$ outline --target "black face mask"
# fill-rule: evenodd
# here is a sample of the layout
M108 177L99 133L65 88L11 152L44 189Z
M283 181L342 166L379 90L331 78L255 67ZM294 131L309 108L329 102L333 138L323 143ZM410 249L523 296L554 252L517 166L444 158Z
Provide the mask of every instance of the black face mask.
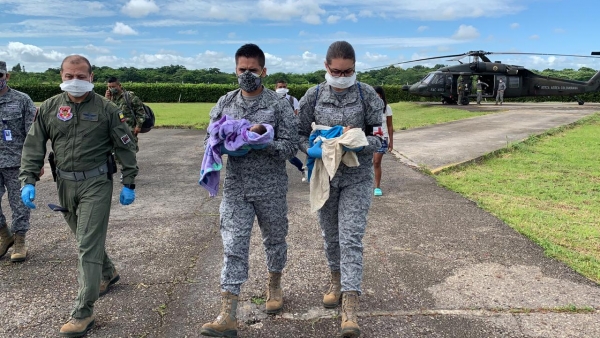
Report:
M245 71L245 72L239 75L238 76L238 81L240 88L246 92L253 92L255 91L261 86L262 82L260 75L257 75L249 71ZM262 75L262 70L261 73Z

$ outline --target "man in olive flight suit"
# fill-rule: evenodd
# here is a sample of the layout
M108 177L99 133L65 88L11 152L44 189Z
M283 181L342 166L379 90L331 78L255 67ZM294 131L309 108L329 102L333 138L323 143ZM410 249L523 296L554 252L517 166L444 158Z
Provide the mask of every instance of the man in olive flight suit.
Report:
M246 44L239 48L235 54L236 68L240 89L232 91L221 97L210 113L211 122L219 121L225 114L235 119L245 119L252 123L266 123L273 126L275 136L272 142L259 149L228 151L222 146L222 152L228 155L220 212L220 228L224 250L224 263L221 274L221 289L222 301L220 313L214 321L203 325L200 334L215 337L237 337L236 309L241 286L248 279L248 265L250 240L254 219L257 218L264 244L269 275L266 304L266 313L279 313L284 305L281 284L281 276L287 260L287 248L286 237L288 232L287 203L286 199L288 180L286 169L286 161L295 155L298 149L297 119L288 100L275 92L264 87L261 80L266 75L265 56L262 50L255 44Z
M60 71L63 82L60 86L64 92L43 102L25 141L22 156L20 178L22 183L21 196L23 203L30 208L35 208L35 185L44 162L47 140L51 141L55 157L59 201L66 210L62 213L77 240L79 252L78 258L79 288L75 306L71 314L71 318L60 330L59 335L67 337L81 337L94 325L93 307L100 294L107 292L109 286L118 280L119 276L105 251L105 245L113 187L111 163L109 157L113 148L123 162L123 187L120 197L120 204L127 205L133 203L135 198L134 181L138 171L133 137L119 109L102 96L93 92L93 75L91 65L87 59L78 55L71 55L64 59Z
M23 144L28 131L32 124L37 109L30 97L25 94L8 87L7 81L10 77L4 61L0 61L0 117L2 121L2 137L0 141L0 200L6 191L8 191L8 200L12 213L12 219L11 228L8 225L4 214L0 208L0 258L8 251L9 247L13 247L10 259L14 262L19 262L26 259L27 251L25 240L26 233L29 229L30 210L23 204L20 198L20 183L18 178Z

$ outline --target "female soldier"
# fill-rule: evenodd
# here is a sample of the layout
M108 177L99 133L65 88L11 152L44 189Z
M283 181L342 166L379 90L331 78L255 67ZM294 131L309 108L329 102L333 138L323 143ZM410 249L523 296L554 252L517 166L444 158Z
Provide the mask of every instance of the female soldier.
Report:
M363 129L369 142L369 146L345 150L355 151L360 163L359 167L349 167L341 163L330 183L329 198L318 212L318 216L324 240L324 246L331 274L330 288L323 298L323 305L328 308L336 307L342 297L342 315L341 334L345 337L359 337L360 331L357 321L358 297L361 293L363 249L362 242L367 222L367 216L372 198L373 177L372 160L374 152L381 147L381 139L373 134L380 131L384 104L372 87L363 83L356 82L355 65L356 60L353 47L347 41L337 41L329 46L324 64L326 69L325 82L309 89L300 101L299 125L300 149L315 159L320 157L320 148L309 148L309 137L312 123L328 126L340 126Z

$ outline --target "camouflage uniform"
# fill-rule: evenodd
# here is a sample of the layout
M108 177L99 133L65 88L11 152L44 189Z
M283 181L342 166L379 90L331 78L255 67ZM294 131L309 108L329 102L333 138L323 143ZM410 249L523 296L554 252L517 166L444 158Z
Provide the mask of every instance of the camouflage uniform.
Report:
M477 104L480 104L481 102L483 90L483 86L488 87L488 84L483 82L479 82L479 80L476 85L477 93Z
M499 82L496 99L496 105L499 101L501 105L503 103L503 99L505 88L506 90L506 85L503 81Z
M82 172L99 171L107 162L107 155L114 149L123 162L123 184L133 184L138 171L134 146L130 130L124 122L122 114L116 106L100 95L90 91L82 103L73 103L65 92L43 102L33 125L28 134L24 144L20 176L23 185L36 183L40 169L43 165L46 152L46 142L50 140L55 156L55 161L58 172L57 185L59 201L61 206L68 209L63 215L77 240L79 252L78 258L79 286L78 296L72 314L72 318L85 318L92 315L95 302L98 298L101 279L111 279L115 267L104 250L110 211L113 187L112 175L104 174L87 178ZM72 175L81 179L73 180Z
M5 136L0 139L0 201L7 189L8 191L8 199L12 212L12 232L24 235L29 229L30 209L25 206L21 200L20 191L21 186L18 178L21 161L21 155L26 135L34 120L36 109L35 105L28 95L10 88L4 95L0 96L0 116L2 120L2 124L3 136L5 131L10 131L12 140L7 140ZM0 206L0 229L7 225L5 217Z
M125 90L123 89L121 93L117 95L112 95L110 100L117 105L123 113L125 117L125 121L133 134L134 129L138 126L140 129L145 120L145 112L142 101L131 91L127 91L129 100L129 106L127 103L125 96ZM138 140L137 136L133 135L136 147L136 152L139 151ZM131 105L131 109L129 108Z
M342 292L353 291L361 292L363 251L362 241L367 223L367 217L371 202L374 176L372 159L374 154L381 146L381 138L368 135L369 146L356 153L361 164L357 167L347 167L342 162L330 183L330 197L318 212L319 222L321 227L325 250L330 270L341 271ZM316 94L316 87L311 87L300 101L299 124L300 149L306 153L312 123L329 126L339 125L363 128L368 125L382 125L384 103L371 86L361 82L362 100L357 85L353 85L343 94L336 94L326 82L319 85L317 104L315 104Z
M285 266L287 258L287 247L286 238L288 231L287 204L286 197L288 180L286 170L286 160L294 156L298 149L297 120L288 101L273 91L263 87L261 94L255 100L243 99L240 89L232 91L221 97L210 113L211 122L218 121L224 114L236 119L245 119L252 123L266 123L274 126L275 140L264 149L258 150L251 150L244 156L228 156L223 191L223 197L220 207L220 228L224 250L224 263L221 275L221 289L238 296L241 286L247 279L250 237L253 224L256 216L262 234L267 260L268 272L281 272Z

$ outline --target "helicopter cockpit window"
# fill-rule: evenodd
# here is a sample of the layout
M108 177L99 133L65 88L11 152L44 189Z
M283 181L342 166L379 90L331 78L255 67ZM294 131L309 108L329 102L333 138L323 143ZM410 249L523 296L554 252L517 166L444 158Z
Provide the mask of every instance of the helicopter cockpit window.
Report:
M440 74L437 74L433 80L432 80L431 84L436 84L443 85L445 83L445 79L444 75Z
M429 84L430 80L431 81L435 75L435 73L429 73L422 81L423 84Z

